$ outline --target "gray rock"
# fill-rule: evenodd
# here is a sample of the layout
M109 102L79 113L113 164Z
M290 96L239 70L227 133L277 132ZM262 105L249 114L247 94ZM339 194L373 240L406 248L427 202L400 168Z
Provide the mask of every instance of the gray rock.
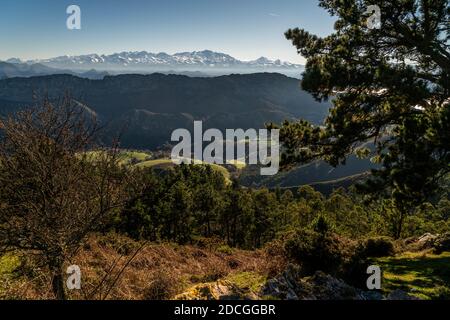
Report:
M419 300L419 298L412 296L401 290L394 290L396 291L392 291L386 298L386 300Z
M426 233L417 239L417 243L421 245L421 246L425 248L428 247L432 247L434 243L438 237L438 235L434 235L430 233Z
M275 278L268 281L262 290L262 295L274 297L281 299L296 300L368 300L369 295L364 296L361 291L347 284L343 281L326 274L320 271L316 272L312 277L300 278L300 270L297 266L290 265L282 274Z
M383 300L384 298L382 294L378 291L361 291L360 293L362 300Z
M347 284L342 280L325 273L318 271L311 277L300 277L300 270L298 266L290 265L285 271L275 278L268 280L266 284L262 287L261 295L273 297L284 300L415 300L419 299L400 290L395 290L385 297L379 291L364 291L351 286Z

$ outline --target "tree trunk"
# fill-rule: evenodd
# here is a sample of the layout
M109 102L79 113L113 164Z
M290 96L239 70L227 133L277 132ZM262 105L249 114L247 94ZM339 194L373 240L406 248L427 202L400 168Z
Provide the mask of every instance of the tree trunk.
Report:
M395 240L397 240L401 238L402 231L403 227L403 221L404 219L403 212L399 214L401 215L399 222L398 221L397 231L395 236Z
M401 238L402 233L403 229L403 225L404 219L406 215L406 210L403 208L399 208L397 209L399 212L399 216L395 226L394 237L395 240L397 240Z
M50 263L50 268L52 275L51 274L52 280L52 290L56 300L66 300L67 298L65 292L64 283L63 268L63 264L60 259L55 259L54 261Z

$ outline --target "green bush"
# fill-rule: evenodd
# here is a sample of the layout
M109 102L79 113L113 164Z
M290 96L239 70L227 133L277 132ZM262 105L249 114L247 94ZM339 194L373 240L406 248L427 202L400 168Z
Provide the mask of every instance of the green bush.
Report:
M366 272L368 267L371 263L371 258L390 256L394 255L394 243L389 237L375 237L374 238L370 238L349 249L340 271L341 278L351 285L362 289L366 289L366 281L368 276Z
M375 238L370 238L365 241L363 245L363 253L367 257L375 258L376 257L382 257L391 256L395 254L394 244L391 238L387 237L373 237Z
M363 289L367 289L366 284L367 276L367 267L371 264L365 252L365 246L361 244L351 250L350 250L348 255L344 262L340 271L340 277L347 283L355 287Z
M225 254L228 255L232 255L233 253L233 249L227 245L222 245L218 247L217 247L216 251L219 253Z
M365 288L367 277L367 268L370 264L366 251L366 245L357 243L351 240L332 233L322 234L309 230L302 230L285 239L284 250L289 260L302 266L302 276L312 275L319 270L340 278L350 285L361 288Z
M332 234L325 235L309 230L301 230L285 241L285 250L288 258L301 265L302 267L302 273L305 275L310 275L319 270L327 273L336 274L339 270L344 259L340 241L338 237Z

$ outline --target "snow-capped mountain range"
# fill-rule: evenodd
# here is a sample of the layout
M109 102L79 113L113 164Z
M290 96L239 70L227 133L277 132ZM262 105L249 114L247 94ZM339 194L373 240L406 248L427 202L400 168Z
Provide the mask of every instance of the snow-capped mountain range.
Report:
M34 64L39 63L51 67L77 69L90 69L94 68L98 70L106 69L121 69L125 68L129 69L182 68L191 69L195 68L208 69L222 68L241 69L299 69L303 66L288 62L284 62L280 60L272 60L262 57L253 61L241 61L227 54L205 50L201 51L176 53L172 55L165 53L153 53L144 51L136 52L126 52L116 53L109 55L102 55L94 54L74 56L63 56L47 59L21 61L15 58L10 59L6 62L13 63L19 63L24 62L30 64Z

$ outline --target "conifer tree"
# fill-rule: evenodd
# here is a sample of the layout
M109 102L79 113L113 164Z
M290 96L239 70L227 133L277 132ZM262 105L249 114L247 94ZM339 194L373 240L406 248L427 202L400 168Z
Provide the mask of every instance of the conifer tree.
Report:
M321 0L320 5L336 18L334 34L324 37L319 37L299 28L287 30L286 36L307 60L306 68L301 86L319 100L333 99L333 106L323 126L315 126L303 120L295 123L285 122L281 127L281 139L285 149L282 160L285 166L322 159L334 166L344 164L348 155L354 152L360 156L372 156L373 161L380 163L382 168L375 170L363 189L367 193L391 198L401 222L412 208L434 194L441 184L441 179L450 173L450 54L449 50L450 30L450 9L448 0L401 0L397 1ZM372 28L367 22L373 13L367 11L369 5L377 5L381 14L380 28ZM401 236L401 223L394 236Z

